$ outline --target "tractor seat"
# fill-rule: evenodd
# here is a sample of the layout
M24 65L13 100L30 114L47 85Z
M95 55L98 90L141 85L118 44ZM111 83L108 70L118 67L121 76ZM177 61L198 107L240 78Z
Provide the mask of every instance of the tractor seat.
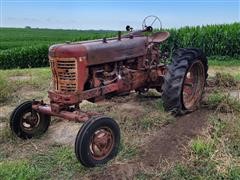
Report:
M170 35L170 33L165 31L166 32L157 32L153 34L150 36L149 37L149 42L158 43L160 43L166 40Z

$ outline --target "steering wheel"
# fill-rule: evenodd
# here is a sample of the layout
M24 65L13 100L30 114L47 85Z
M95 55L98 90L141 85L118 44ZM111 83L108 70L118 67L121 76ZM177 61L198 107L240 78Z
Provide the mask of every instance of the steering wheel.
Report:
M159 24L159 29L162 29L162 23L161 21L157 16L153 15L148 15L150 16L145 17L142 24L142 29L145 30L152 32L153 30L153 26L155 27L156 24Z

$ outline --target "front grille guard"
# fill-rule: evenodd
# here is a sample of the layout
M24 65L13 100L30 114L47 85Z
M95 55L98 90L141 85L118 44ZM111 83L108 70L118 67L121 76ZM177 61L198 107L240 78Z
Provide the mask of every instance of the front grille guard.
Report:
M74 58L52 58L54 59L50 59L50 64L52 71L54 85L54 89L58 91L65 92L75 92L77 89L77 79L76 75L77 71L76 66L76 59Z

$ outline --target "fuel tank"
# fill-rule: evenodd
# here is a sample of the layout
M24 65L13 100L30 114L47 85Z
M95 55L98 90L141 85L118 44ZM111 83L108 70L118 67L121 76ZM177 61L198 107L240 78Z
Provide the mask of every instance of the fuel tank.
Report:
M60 58L73 58L86 57L88 66L101 64L119 61L127 59L130 59L146 55L147 40L147 36L140 36L138 37L131 37L121 38L121 41L117 38L110 39L104 40L97 40L80 42L60 44L51 46L49 50L49 56L53 58L55 57Z

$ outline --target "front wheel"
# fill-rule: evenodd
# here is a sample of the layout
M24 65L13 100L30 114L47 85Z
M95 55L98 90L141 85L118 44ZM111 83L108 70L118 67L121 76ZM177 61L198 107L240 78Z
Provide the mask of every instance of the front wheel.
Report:
M174 53L172 64L168 66L168 70L164 80L162 97L165 110L171 112L176 115L182 114L196 110L199 105L204 89L206 82L208 66L206 58L202 51L198 49L189 48L187 49L180 49Z
M110 160L117 155L118 150L120 141L120 130L118 124L111 118L103 116L99 117L95 117L90 119L83 124L78 133L75 142L75 153L77 158L81 163L83 165L87 167L95 167L95 166L107 163Z
M50 116L40 113L32 109L32 101L26 101L18 106L12 113L10 119L10 127L13 133L17 136L23 139L29 139L33 137L39 136L46 132L50 124Z

